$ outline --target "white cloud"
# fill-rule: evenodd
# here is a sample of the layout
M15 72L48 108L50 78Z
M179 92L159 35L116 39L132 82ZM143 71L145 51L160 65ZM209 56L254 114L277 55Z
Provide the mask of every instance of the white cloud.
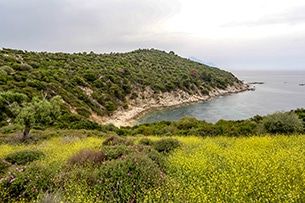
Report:
M234 0L229 1L225 0L203 1L193 0L140 0L63 0L59 1L49 0L0 0L0 25L1 29L0 44L4 47L33 50L76 52L88 51L103 52L122 52L142 48L155 48L165 50L172 50L185 57L193 56L204 61L210 61L224 68L249 68L267 66L271 68L292 66L301 69L305 61L302 56L305 51L305 3L301 0L280 1L270 0L258 0L254 1Z

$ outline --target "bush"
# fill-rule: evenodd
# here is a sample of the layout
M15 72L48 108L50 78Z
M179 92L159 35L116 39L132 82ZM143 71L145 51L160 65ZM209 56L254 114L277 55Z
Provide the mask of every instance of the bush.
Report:
M142 147L142 152L144 153L159 166L159 168L163 170L165 167L166 160L165 156L164 156L154 149L150 147L144 147L143 149Z
M113 102L112 101L108 101L104 103L106 104L104 105L107 111L110 115L117 109L117 105Z
M36 163L34 163L28 166L16 167L11 167L8 172L8 175L0 181L0 192L1 202L32 202L36 199L39 192L44 192L52 188L52 184L51 180L55 172L51 166L47 166Z
M7 169L7 168L12 164L8 162L3 159L0 159L0 176L5 173Z
M0 75L3 76L7 76L7 72L5 70L1 69L0 70Z
M152 146L154 143L151 139L147 138L141 138L143 139L139 140L139 144L150 146Z
M88 118L91 114L91 113L87 108L81 107L80 108L76 108L77 113L82 116L85 116L83 117Z
M11 124L6 126L5 126L1 128L0 129L0 133L7 134L23 130L23 126L18 124Z
M111 160L118 159L123 156L125 156L133 152L135 152L135 150L133 146L120 145L117 145L113 146L103 146L101 150L103 154L105 154L107 156L107 160Z
M33 68L29 65L25 63L19 65L19 70L24 71L32 71Z
M8 162L19 165L24 165L39 159L43 157L44 157L44 153L40 151L36 150L23 150L21 151L17 151L7 155L4 159Z
M110 134L102 144L105 146L109 146L124 145L132 145L133 143L133 141L129 139L127 139L121 138L121 137L115 134L111 134L111 136Z
M105 132L109 132L110 131L115 132L119 131L119 128L114 125L115 124L109 123L111 124L106 124L101 126L101 131Z
M94 192L99 196L101 201L106 202L141 202L143 199L146 192L150 189L159 185L163 182L164 178L163 173L154 161L144 154L138 153L133 153L121 159L111 161L101 166L97 175L97 183L94 187Z
M10 75L14 73L14 69L9 66L5 65L6 66L1 66L0 69L1 70L5 71L6 74Z
M198 120L194 117L188 116L184 116L186 117L183 117L177 121L177 128L181 130L186 130L197 127L198 125Z
M167 153L181 146L181 144L177 139L171 138L165 138L161 139L157 141L155 141L154 148L157 151L163 153Z
M67 162L68 164L77 165L94 164L100 164L107 159L107 155L99 151L95 151L90 149L85 149L78 152L78 153L74 155L70 158L69 158Z
M148 126L145 125L147 124L141 124L143 125L139 125L138 128L137 126L133 133L134 134L141 134L145 136L153 135L153 131L152 127Z
M79 184L85 190L81 191L85 198L87 197L94 198L90 201L101 202L142 202L146 193L164 182L166 177L164 171L166 157L159 153L150 146L140 145L142 144L132 145L126 145L126 143L130 143L130 140L114 135L110 135L107 144L101 147L101 154L107 156L107 159L94 165L88 165L86 160L89 160L96 155L97 151L91 151L85 150L71 157L61 170L52 180L54 187L52 188L61 187L61 191L69 193L75 193L75 188L79 188ZM79 200L73 198L78 198L80 197L71 195L71 199L66 199L72 202ZM55 190L51 190L46 192L53 194ZM75 163L77 164L81 163L81 165L73 166ZM43 191L48 196L48 194ZM51 199L53 199L51 194Z
M303 124L302 122L294 112L279 112L272 114L265 117L263 119L261 122L261 131L264 133L269 133L274 134L279 133L286 134L299 133L303 131Z

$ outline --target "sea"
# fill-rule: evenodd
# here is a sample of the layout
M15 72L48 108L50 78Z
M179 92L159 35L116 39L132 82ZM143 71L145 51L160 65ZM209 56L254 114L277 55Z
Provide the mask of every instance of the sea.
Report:
M305 108L305 71L231 71L235 76L246 83L259 83L250 85L255 88L255 91L249 91L217 97L210 100L172 109L167 109L155 111L147 114L140 118L136 123L150 123L165 120L176 121L185 116L191 116L195 117L199 120L204 120L208 122L215 123L220 119L229 120L243 120L259 115L263 116L266 115L281 111L288 111L300 108Z

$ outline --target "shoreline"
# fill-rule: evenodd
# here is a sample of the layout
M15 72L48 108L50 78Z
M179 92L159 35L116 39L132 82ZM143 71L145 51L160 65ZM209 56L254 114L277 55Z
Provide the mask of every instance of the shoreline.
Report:
M209 95L202 95L198 94L190 95L182 90L175 92L166 93L162 93L157 95L152 92L148 89L142 93L148 98L144 99L140 99L133 101L129 101L129 108L125 110L121 110L115 111L113 115L109 117L105 117L101 119L92 118L93 120L98 121L103 124L114 124L116 127L137 125L136 121L143 116L151 112L160 110L169 109L173 109L189 105L196 103L207 101L214 99L220 96L224 96L239 93L250 90L250 86L244 83L242 84L236 84L232 86L229 86L225 89L214 89L209 92Z

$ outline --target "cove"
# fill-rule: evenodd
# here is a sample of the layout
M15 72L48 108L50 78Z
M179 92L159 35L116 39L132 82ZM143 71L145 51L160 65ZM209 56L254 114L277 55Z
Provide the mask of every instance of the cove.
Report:
M265 115L280 111L287 111L305 107L305 87L298 84L305 83L305 71L238 71L233 73L240 79L248 83L254 83L259 81L259 83L255 84L255 91L248 91L215 98L211 100L173 109L168 109L151 112L138 119L137 123L155 122L165 120L177 121L179 119L184 116L191 116L195 117L199 120L203 120L214 123L221 119L228 120L241 120L250 118L256 115Z

